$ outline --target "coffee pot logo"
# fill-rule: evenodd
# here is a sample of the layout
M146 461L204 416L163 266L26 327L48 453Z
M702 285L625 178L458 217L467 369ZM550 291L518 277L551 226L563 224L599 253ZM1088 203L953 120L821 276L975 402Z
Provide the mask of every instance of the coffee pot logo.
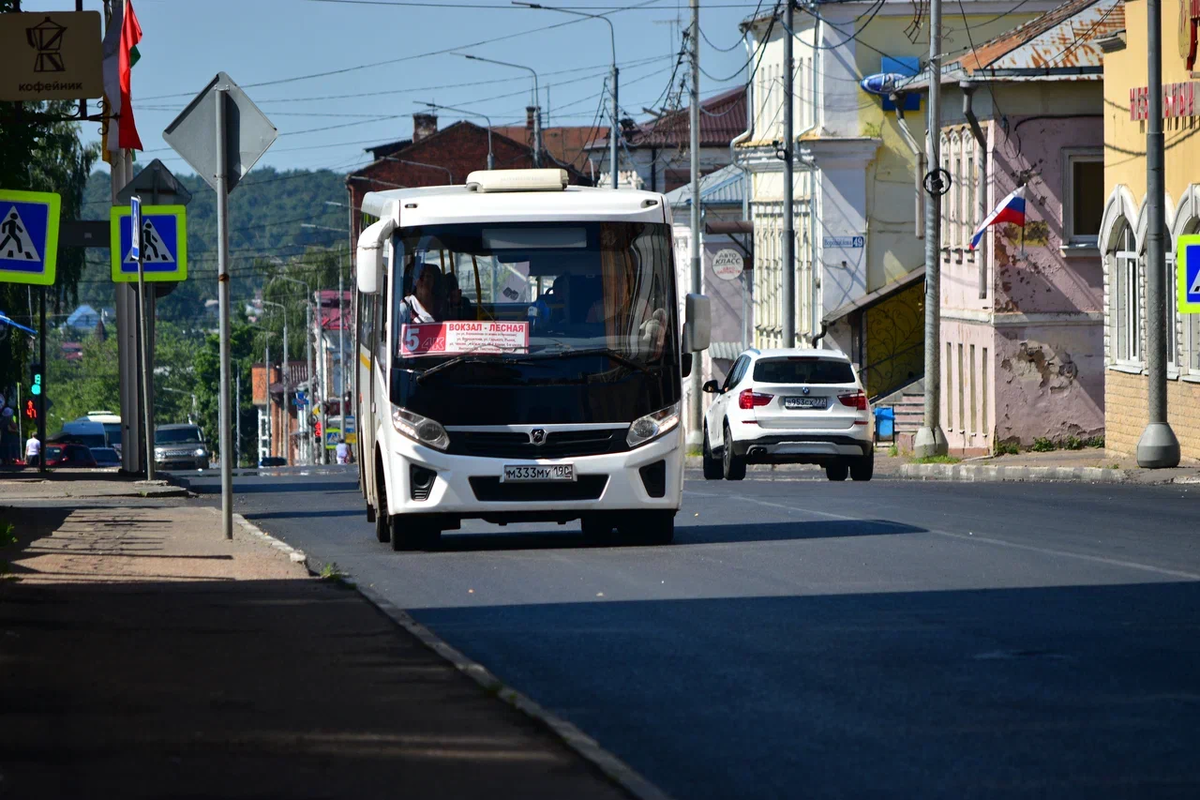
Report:
M26 29L27 41L29 46L37 51L35 66L35 72L65 72L61 51L65 27L54 22L51 18L47 17L43 22L33 27Z

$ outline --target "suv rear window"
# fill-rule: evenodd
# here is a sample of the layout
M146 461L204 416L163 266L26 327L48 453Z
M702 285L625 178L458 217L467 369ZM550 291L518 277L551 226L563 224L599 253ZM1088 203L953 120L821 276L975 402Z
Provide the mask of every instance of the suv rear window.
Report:
M755 365L753 378L755 382L787 384L853 384L855 380L851 365L846 362L818 358L791 357L787 358L774 358L759 360Z

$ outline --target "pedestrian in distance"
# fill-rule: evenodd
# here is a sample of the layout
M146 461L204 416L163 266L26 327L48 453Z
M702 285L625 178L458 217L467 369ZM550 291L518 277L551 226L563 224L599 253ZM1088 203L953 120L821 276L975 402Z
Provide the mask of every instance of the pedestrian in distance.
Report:
M350 449L343 438L340 438L335 448L336 460L339 465L349 464Z
M35 432L26 442L25 451L25 460L27 466L39 466L42 448L42 443Z

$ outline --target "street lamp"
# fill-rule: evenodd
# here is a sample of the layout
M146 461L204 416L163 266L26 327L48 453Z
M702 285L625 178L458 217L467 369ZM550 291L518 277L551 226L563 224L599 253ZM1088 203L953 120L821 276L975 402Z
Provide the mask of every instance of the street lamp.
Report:
M549 10L584 17L601 20L607 23L610 29L610 36L612 44L612 102L610 144L610 162L612 177L612 189L618 188L618 146L619 126L618 87L618 71L615 48L615 33L611 20L603 15L591 14L566 8L546 6L537 3L519 2L513 0L513 5L521 6L538 10Z
M539 94L537 73L530 67L482 57L470 54L458 54L468 59L488 63L524 70L529 72L533 77L533 100L531 105L534 110L533 124L534 128L533 159L535 167L541 167L541 152L542 148L540 110L538 103Z
M262 302L264 306L268 305L278 307L283 310L283 357L281 373L281 381L283 385L284 400L283 405L283 435L285 463L290 466L290 433L289 410L289 398L287 374L288 364L288 342L286 305L264 299ZM270 415L270 376L268 371L266 378L268 417Z
M307 383L311 401L314 370L311 336L313 313L312 299L313 295L308 283L302 280L283 275L276 275L277 279L300 285L305 288L306 306L306 330L305 334L306 354L306 366L308 374L308 379ZM313 463L316 450L315 433L310 424L308 437L309 445L309 464ZM301 413L298 407L298 419Z
M450 169L443 166L407 160L389 156L381 156L376 160L388 161L421 167L441 170L447 173L450 184L454 184L453 174Z
M423 105L435 110L445 110L476 117L482 118L487 122L488 145L487 170L494 170L494 155L492 145L492 123L489 117L484 114L453 107L427 102L417 101L418 104Z

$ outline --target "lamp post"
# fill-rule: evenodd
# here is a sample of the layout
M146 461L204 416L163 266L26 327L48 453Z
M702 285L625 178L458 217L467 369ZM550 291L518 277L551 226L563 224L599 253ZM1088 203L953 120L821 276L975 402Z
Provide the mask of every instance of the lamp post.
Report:
M609 26L612 49L612 108L611 115L610 148L611 185L613 189L618 188L618 142L619 136L618 71L615 48L615 32L611 20L604 15L592 14L571 9L542 5L537 3L519 2L515 0L512 4L538 10L550 10L604 21Z
M492 123L489 116L478 112L469 111L459 108L452 107L429 102L417 101L420 104L435 110L445 110L470 116L478 117L483 119L487 122L488 145L487 170L494 170L494 156L492 144Z
M313 295L308 283L302 280L283 275L278 275L277 279L297 284L304 287L306 300L306 325L305 332L307 383L311 402L314 369L311 334L313 314L312 300ZM309 455L307 460L311 466L315 452L315 432L310 424L308 428ZM300 417L300 409L298 408L298 420Z
M388 161L421 167L441 170L447 173L450 184L454 184L453 174L450 169L443 166L424 163L401 159L390 156L381 156L376 160Z
M504 66L527 71L533 76L533 101L531 105L534 112L533 121L533 161L535 167L541 167L542 137L540 108L538 104L539 93L537 73L530 67L469 54L460 54L467 59Z
M268 305L280 308L283 313L283 334L281 379L284 397L283 404L283 437L285 462L291 467L290 450L289 398L287 375L288 363L288 342L286 305L264 299L262 302L264 306ZM268 412L270 417L270 397L269 372L267 378L267 400Z

